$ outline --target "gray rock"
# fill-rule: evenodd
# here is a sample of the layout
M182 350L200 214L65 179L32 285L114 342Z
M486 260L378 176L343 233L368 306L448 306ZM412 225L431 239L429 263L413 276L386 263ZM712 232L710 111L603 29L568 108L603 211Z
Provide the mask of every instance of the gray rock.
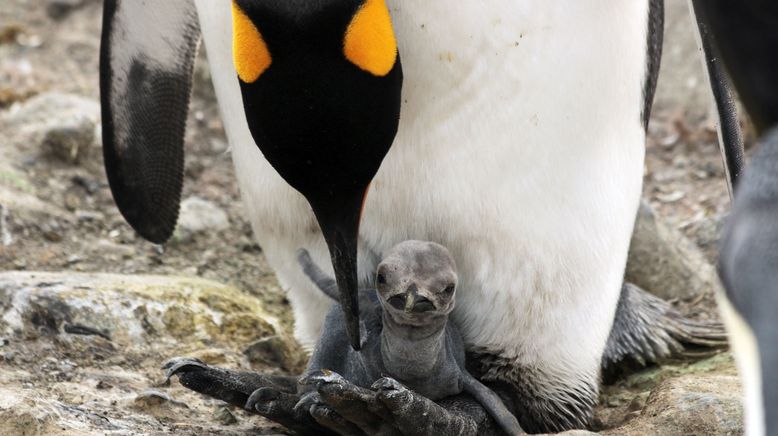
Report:
M95 140L95 123L86 116L82 115L74 115L73 117L67 118L62 118L54 120L44 128L43 137L41 145L44 154L53 158L63 161L77 163L82 156L91 148Z
M169 358L184 355L233 368L252 369L240 351L249 343L280 331L278 321L266 313L262 303L234 288L202 279L153 276L127 276L102 274L2 272L0 276L0 339L0 434L46 435L51 434L93 435L116 434L250 434L257 425L268 425L253 417L238 421L218 409L225 407L184 388L176 382L161 387L163 374L159 367ZM276 369L260 366L253 368L267 373Z
M189 408L186 404L171 397L168 393L155 389L147 389L135 397L134 404L137 408L155 413L159 413L160 409L165 408L170 408L168 406Z
M233 425L238 423L237 419L227 406L221 406L215 411L213 416L216 421L222 425L228 426Z
M226 212L214 203L196 196L191 196L182 202L178 221L177 234L180 240L187 240L197 234L222 231L229 228L229 220Z
M671 436L702 435L710 436L723 435L743 435L743 409L740 396L741 392L737 376L713 374L703 375L696 374L666 380L652 391L642 412L625 426L605 433L609 434L629 436L650 434Z
M46 9L48 16L56 20L64 19L70 12L84 4L84 0L48 0Z
M677 230L665 225L648 203L643 200L639 210L631 242L625 276L625 280L665 299L679 298L684 299L690 298L704 292L710 292L720 286L715 270L709 263L698 247L686 238Z
M278 367L288 371L293 370L295 362L294 355L294 351L289 348L290 341L278 335L274 335L254 342L245 349L244 353L251 363L264 363L270 366Z
M44 93L12 106L9 111L0 117L0 127L5 123L13 133L9 141L15 145L17 150L27 154L41 154L45 157L72 163L76 163L85 159L96 159L100 154L101 139L100 120L100 106L97 101L72 94L52 93Z

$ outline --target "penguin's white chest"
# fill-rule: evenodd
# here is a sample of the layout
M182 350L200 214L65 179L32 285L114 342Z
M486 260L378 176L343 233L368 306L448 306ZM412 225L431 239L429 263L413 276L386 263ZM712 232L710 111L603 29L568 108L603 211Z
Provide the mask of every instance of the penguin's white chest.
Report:
M575 2L540 0L495 0L471 2L389 0L405 76L400 130L368 194L360 236L360 274L367 280L383 251L408 238L437 241L449 247L459 266L460 283L455 317L469 345L488 348L526 364L558 362L552 372L567 373L570 366L597 367L612 322L641 188L644 142L641 114L646 61L648 2L629 0L579 0ZM294 259L295 249L306 246L320 266L329 268L327 252L312 215L302 197L286 185L261 156L248 131L229 49L229 6L201 0L198 5L209 58L244 200L260 244L289 294L295 313L297 337L310 346L316 339L329 304L301 272Z

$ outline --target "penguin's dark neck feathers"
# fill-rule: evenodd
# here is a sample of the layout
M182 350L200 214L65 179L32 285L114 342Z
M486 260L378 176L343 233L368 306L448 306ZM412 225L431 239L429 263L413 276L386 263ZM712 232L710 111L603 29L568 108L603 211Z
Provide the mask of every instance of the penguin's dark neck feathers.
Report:
M305 32L338 29L344 30L353 15L363 2L363 0L236 0L237 4L262 28L263 33L267 32L280 35L290 35L301 31Z

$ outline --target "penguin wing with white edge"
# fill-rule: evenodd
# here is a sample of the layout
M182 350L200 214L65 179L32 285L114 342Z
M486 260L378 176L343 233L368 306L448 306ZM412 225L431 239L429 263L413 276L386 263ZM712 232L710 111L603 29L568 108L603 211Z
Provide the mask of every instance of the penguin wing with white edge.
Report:
M132 227L145 238L156 243L162 243L170 237L177 221L183 178L183 143L192 83L193 66L200 38L199 23L194 3L188 0L172 0L149 2L130 0L105 0L100 59L100 80L104 158L109 183L115 200L122 214Z

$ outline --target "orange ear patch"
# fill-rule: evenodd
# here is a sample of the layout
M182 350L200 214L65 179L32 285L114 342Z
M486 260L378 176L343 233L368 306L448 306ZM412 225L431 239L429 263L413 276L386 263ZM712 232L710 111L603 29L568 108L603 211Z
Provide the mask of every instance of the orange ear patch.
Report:
M354 16L347 29L344 41L344 55L352 63L364 70L376 76L384 76L392 70L397 58L397 45L389 12L384 0L366 0Z
M251 83L257 80L262 73L269 67L272 61L270 53L266 44L256 26L240 7L233 0L232 5L233 29L233 61L239 77L244 83Z

